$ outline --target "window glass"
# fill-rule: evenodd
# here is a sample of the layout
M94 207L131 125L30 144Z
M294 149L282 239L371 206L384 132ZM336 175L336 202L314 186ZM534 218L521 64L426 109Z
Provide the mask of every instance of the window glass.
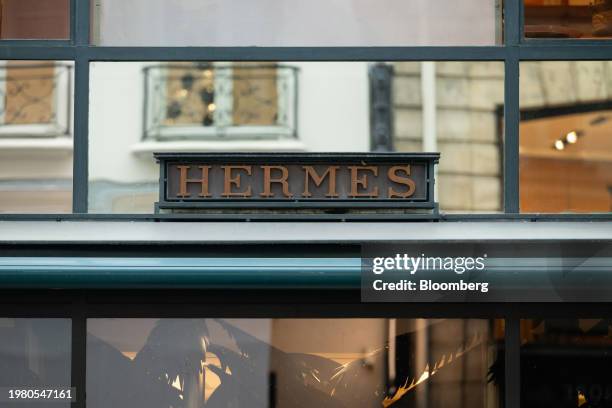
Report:
M526 408L546 406L565 407L608 407L612 402L612 386L610 382L609 369L612 357L612 342L609 334L612 327L611 319L528 319L521 321L521 407Z
M526 38L556 38L579 39L603 39L612 37L612 1L608 0L524 0L525 25L524 30Z
M502 175L504 76L503 62L408 62L386 63L354 62L281 62L277 63L187 62L93 62L91 66L90 84L89 181L89 211L96 213L152 213L159 194L159 169L153 158L153 152L353 152L386 151L410 152L441 151L436 195L443 211L474 212L493 212L502 210Z
M87 355L87 400L89 408L104 408L110 406L129 406L133 408L156 406L309 407L336 407L424 406L432 407L498 407L503 405L503 370L498 351L503 345L503 327L500 320L356 319L89 319L88 324Z
M2 0L0 3L0 39L70 39L70 26L69 22L70 14L70 0Z
M612 210L612 140L610 136L612 129L612 63L605 61L557 61L539 62L521 62L520 179L520 203L522 212L608 212Z
M394 64L393 104L394 108L394 145L396 151L439 151L441 155L436 177L436 194L441 210L448 212L492 212L503 211L503 180L502 176L503 140L504 68L503 62L399 62Z
M434 2L427 0L336 0L331 2L324 0L166 0L92 0L94 18L92 38L95 45L184 46L372 46L445 45L492 45L500 43L501 23L501 0L439 0Z
M63 389L70 389L71 383L71 323L69 319L0 318L0 388L7 394L9 389L40 389L44 388ZM3 395L0 406L15 408L21 407L26 408L36 407L45 408L70 408L70 401L59 401L51 402L38 400L34 401L9 402L8 395Z
M72 131L72 88L73 62L37 61L0 61L0 213L58 213L71 212L72 202L72 152L73 148Z

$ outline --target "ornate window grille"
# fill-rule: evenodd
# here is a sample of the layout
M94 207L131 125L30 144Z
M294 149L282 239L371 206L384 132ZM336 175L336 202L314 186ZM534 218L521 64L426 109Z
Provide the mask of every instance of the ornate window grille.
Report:
M297 137L297 67L274 64L249 64L174 63L149 66L144 69L145 100L144 121L144 140L174 140L179 139L202 140L231 138L236 139L272 139Z

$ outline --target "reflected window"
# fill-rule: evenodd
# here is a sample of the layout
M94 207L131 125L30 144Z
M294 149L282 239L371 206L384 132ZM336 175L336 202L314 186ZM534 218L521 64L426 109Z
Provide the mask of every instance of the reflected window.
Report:
M525 38L558 38L579 39L608 38L612 37L612 1L608 0L523 0L525 8Z
M498 351L503 342L502 321L476 320L376 319L89 319L88 324L87 373L88 408L99 408L111 406L137 408L191 406L272 407L378 407L382 406L477 407L499 407L503 397L498 386L504 382Z
M66 389L71 387L71 323L69 319L0 318L0 387L4 389L8 388L33 389L46 387ZM36 401L14 403L2 402L1 406L29 408L66 408L70 407L70 402L57 402Z
M72 123L73 63L58 61L0 61L0 213L64 213L71 212L72 204L72 154L73 150Z
M547 406L562 407L609 407L612 403L612 384L610 383L609 368L612 361L612 341L610 335L612 328L612 319L528 319L521 321L521 407L527 408Z
M608 61L551 61L547 62L521 62L520 179L520 207L522 212L545 212L550 213L573 212L583 213L612 211L612 111L612 91L608 86L612 64Z
M293 66L280 66L276 64L228 63L173 63L144 67L145 83L145 140L173 140L189 139L193 140L262 139L274 139L285 137L298 137L295 125L297 104L297 81L298 69Z

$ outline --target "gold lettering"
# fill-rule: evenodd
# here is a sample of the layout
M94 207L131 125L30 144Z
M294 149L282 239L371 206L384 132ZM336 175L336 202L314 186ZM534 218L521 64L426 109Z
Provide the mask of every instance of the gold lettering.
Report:
M359 176L359 171L367 171L372 172L374 176L378 176L378 166L349 166L351 174L351 190L349 196L352 197L370 197L374 198L378 197L379 193L378 187L376 187L371 191L359 192L360 189L367 190L368 186L368 180L367 175Z
M403 192L399 192L395 190L391 187L388 188L388 198L406 198L411 196L415 193L416 186L414 181L408 177L399 176L398 171L402 171L405 172L406 176L410 176L411 171L410 164L405 166L394 166L388 169L388 179L393 182L398 184L402 184L407 186L407 190Z
M199 197L210 197L209 190L209 170L212 166L197 166L201 171L202 176L201 179L196 179L188 178L188 173L192 166L182 165L177 166L180 172L179 179L179 192L177 196L183 198L192 196L188 191L188 183L198 183L201 185L201 189Z
M329 166L322 176L319 176L313 166L303 166L305 173L304 187L304 191L302 194L303 197L311 197L312 195L309 190L309 180L311 179L318 188L321 185L326 177L329 177L328 188L328 192L325 196L329 198L335 197L339 196L336 190L336 173L339 167L340 166Z
M288 170L285 166L260 166L264 172L264 177L263 181L264 191L259 196L266 197L273 197L274 195L271 190L272 183L278 183L282 185L282 190L284 196L289 198L293 196L289 191L289 186L287 180L289 175ZM271 175L272 170L276 170L281 171L281 176L276 178L272 178Z
M242 192L238 191L232 191L233 187L240 188L241 186L241 177L238 173L234 178L232 175L232 170L241 170L246 172L246 174L250 176L252 173L252 166L237 166L230 165L221 167L224 171L224 191L222 195L224 197L241 197L246 198L251 197L252 193L251 185L246 190Z

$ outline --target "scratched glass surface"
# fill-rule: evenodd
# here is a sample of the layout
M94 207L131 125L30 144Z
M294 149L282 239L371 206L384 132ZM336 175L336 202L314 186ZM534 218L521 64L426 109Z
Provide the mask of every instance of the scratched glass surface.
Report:
M71 383L71 319L6 318L0 317L0 390L5 394L0 396L0 406L10 408L70 408L70 401L51 401L47 399L42 399L14 402L9 402L11 395L10 391L14 389L12 396L20 395L17 390L70 389Z
M492 408L502 406L503 358L498 352L505 341L502 320L447 319L89 319L88 324L87 365L87 400L89 408L118 407L142 408L215 407L283 408L388 407Z

